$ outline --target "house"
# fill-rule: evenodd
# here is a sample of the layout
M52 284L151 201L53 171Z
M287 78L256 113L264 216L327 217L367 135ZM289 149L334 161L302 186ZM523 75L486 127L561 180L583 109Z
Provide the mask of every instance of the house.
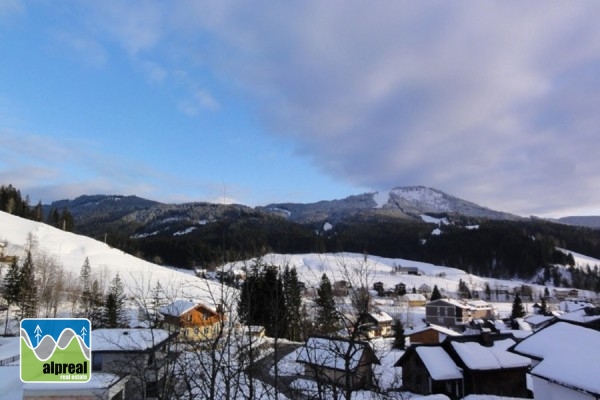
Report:
M529 358L509 352L508 348L516 343L511 335L496 335L487 333L477 337L458 336L447 338L442 344L412 345L394 365L402 367L403 382L406 389L421 394L444 394L454 399L471 394L490 395L512 397L528 397L526 374L531 362Z
M600 360L600 332L596 330L578 324L561 321L557 321L549 326L534 333L511 348L514 353L532 358L532 367L529 372L532 380L534 399L555 400L563 399L582 400L600 399L600 379L598 379L598 360Z
M145 399L158 397L159 391L164 387L169 363L172 359L169 344L175 335L163 329L101 329L93 330L91 339L92 347L92 377L98 373L106 373L127 379L125 386L124 399Z
M395 285L394 292L399 295L402 295L406 294L406 284L401 282Z
M529 358L509 352L508 348L517 343L510 334L492 334L486 331L478 337L469 336L451 337L447 338L443 346L450 356L462 370L465 395L470 394L484 394L509 397L528 397L527 380L526 376L531 363Z
M171 332L176 332L180 334L180 339L195 340L209 340L218 334L221 324L224 320L224 314L205 305L186 300L177 300L169 304L160 308L159 311L164 317L163 324L163 328Z
M407 303L409 307L419 307L424 306L427 302L427 301L426 297L422 294L418 293L407 293L401 296L400 297L400 301L403 302Z
M532 331L537 331L546 327L556 319L554 316L548 316L537 314L526 317L523 321L530 325Z
M487 303L486 301L480 300L467 300L467 305L471 307L471 315L473 319L479 319L488 320L494 318L494 310L491 304Z
M431 394L444 394L454 399L462 397L463 393L463 374L461 370L441 346L421 346L410 346L394 366L398 367L402 367L402 376L403 390L409 391L416 394L426 395Z
M365 314L361 320L361 327L365 327L365 331L367 334L368 338L392 336L392 330L393 318L385 312L381 311L379 312L372 312Z
M453 299L440 299L429 302L425 306L425 320L429 323L435 324L452 328L462 327L471 320L472 310L465 302L460 302Z
M378 293L382 293L384 290L384 283L380 281L373 283L373 290L377 291Z
M397 271L398 272L401 274L416 275L420 275L419 269L416 267L404 267L400 266Z
M589 306L582 309L562 314L558 316L559 320L570 322L575 322L595 329L600 330L600 307Z
M448 336L459 336L462 334L447 328L433 324L427 324L427 325L415 328L405 330L404 334L410 344L434 344L443 342Z
M305 366L305 375L326 384L332 384L347 389L357 389L370 388L373 384L373 364L380 364L369 342L322 336L312 336L307 339L305 344L298 353L297 362Z
M427 322L453 328L463 327L471 321L475 319L479 319L486 320L494 318L494 309L490 304L482 300L459 301L452 299L438 299L425 304L426 312L426 320Z

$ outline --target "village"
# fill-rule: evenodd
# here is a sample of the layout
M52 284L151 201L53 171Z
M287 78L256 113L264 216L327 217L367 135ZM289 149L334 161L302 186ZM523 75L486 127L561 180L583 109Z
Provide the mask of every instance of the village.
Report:
M527 399L591 399L599 397L600 389L594 371L600 345L600 314L596 294L567 288L551 288L519 282L485 280L454 269L401 260L390 260L358 254L285 256L272 255L264 260L271 265L290 266L297 270L302 288L302 303L310 316L318 312L319 276L330 274L335 311L344 323L331 334L309 334L302 342L267 336L265 326L245 325L238 314L239 283L247 279L248 269L241 263L231 263L216 271L182 272L142 262L88 238L79 237L33 222L22 222L2 214L4 226L14 226L15 234L0 244L2 277L26 242L24 232L36 232L39 247L59 241L63 249L76 249L72 254L64 250L62 262L78 274L83 254L105 270L122 271L120 265L139 265L138 272L122 273L127 292L127 326L93 329L91 355L92 379L86 383L35 384L19 382L19 362L18 309L6 307L5 336L0 338L0 368L6 378L0 386L7 399L161 399L224 398L331 399L405 399L430 396L436 399ZM151 294L156 281L165 287L160 297ZM69 303L59 313L61 317L81 316L71 314ZM142 274L155 274L143 285ZM166 290L177 282L178 290ZM354 301L359 294L364 303ZM469 294L460 289L468 286Z

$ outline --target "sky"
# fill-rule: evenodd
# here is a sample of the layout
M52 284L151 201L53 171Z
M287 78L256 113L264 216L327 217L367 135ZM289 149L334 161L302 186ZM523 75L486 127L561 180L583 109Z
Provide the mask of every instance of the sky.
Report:
M592 1L569 2L499 1L475 2L419 1L346 2L310 0L278 2L206 1L136 1L4 0L0 2L0 183L15 186L34 203L74 198L83 194L124 194L172 203L193 201L234 202L252 206L281 202L312 202L411 185L428 186L487 207L524 216L600 215L600 140L596 140L600 121L600 25L597 21L600 3Z

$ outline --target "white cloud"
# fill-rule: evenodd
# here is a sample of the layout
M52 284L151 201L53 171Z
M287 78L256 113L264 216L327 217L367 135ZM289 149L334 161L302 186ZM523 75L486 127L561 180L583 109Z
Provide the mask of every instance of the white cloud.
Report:
M599 142L593 139L600 120L594 110L600 87L596 72L600 64L600 27L593 19L598 3L551 2L543 4L514 2L488 3L393 2L376 7L365 3L341 4L303 1L259 7L221 3L200 9L188 9L181 21L202 26L216 36L222 53L211 58L254 93L265 119L271 123L274 130L297 140L299 151L332 175L361 185L384 188L413 183L435 186L483 204L521 213L558 209L571 202L586 204L600 201L600 191L591 183L600 167Z

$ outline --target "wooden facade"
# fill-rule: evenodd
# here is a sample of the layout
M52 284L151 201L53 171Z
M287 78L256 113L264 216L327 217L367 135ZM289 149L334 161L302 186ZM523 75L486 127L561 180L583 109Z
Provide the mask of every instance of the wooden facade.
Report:
M217 335L225 318L224 314L216 311L202 304L197 304L189 303L187 308L183 303L176 302L160 310L164 317L163 327L169 331L179 333L179 339L190 340L209 340Z

